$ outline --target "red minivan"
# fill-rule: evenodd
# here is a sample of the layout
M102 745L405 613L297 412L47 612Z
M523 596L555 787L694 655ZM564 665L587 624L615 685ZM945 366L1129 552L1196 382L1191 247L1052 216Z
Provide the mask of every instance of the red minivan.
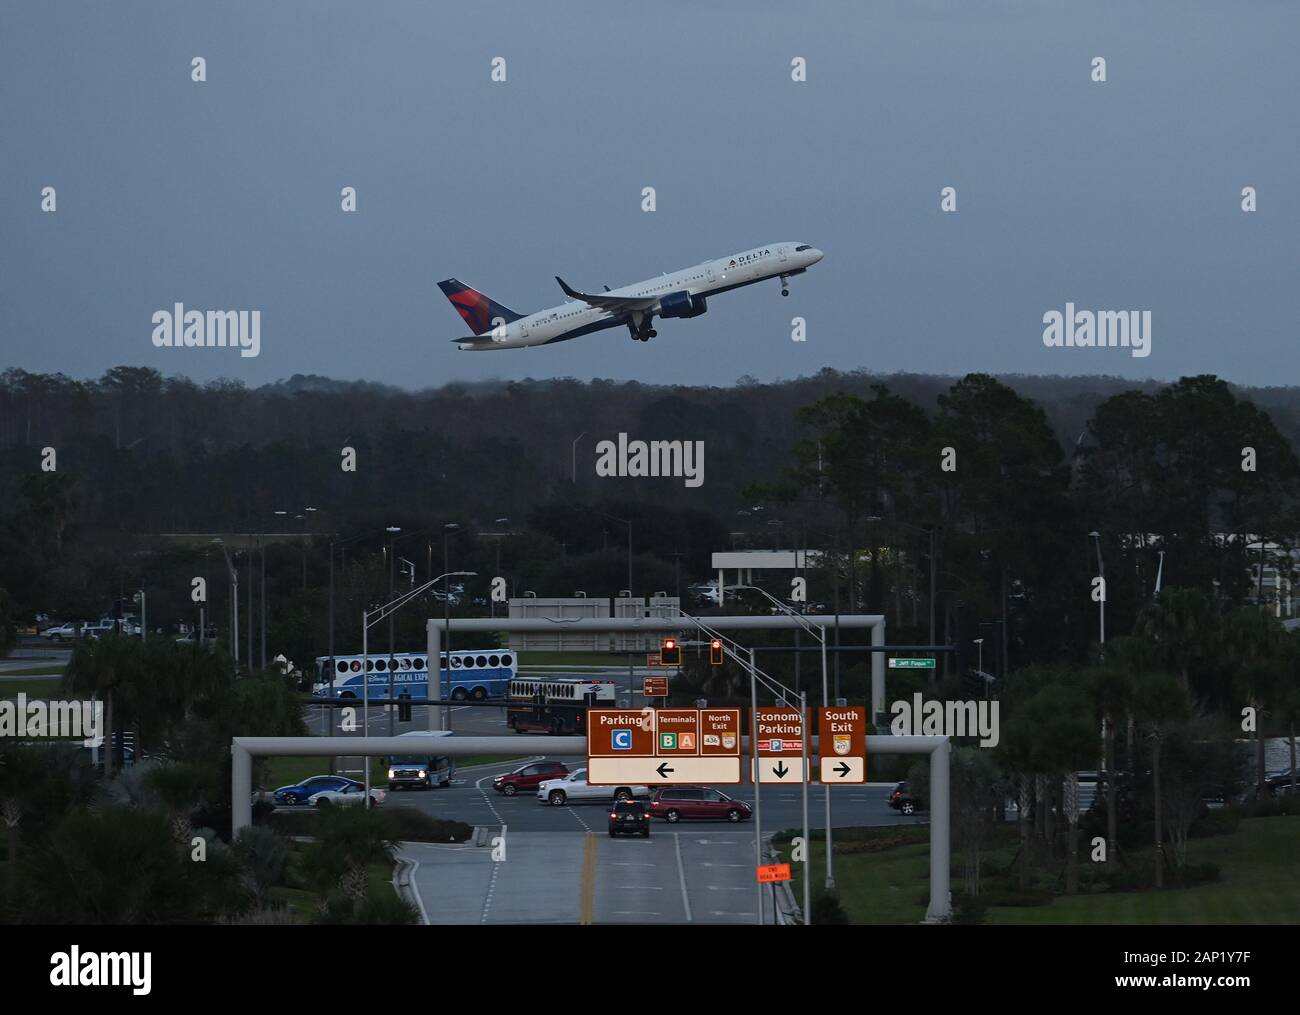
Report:
M656 790L650 808L650 816L659 817L671 822L687 819L726 820L734 823L752 817L751 805L708 787L681 786Z
M557 762L539 762L526 765L510 773L495 777L493 781L493 789L507 796L512 796L521 791L534 791L543 781L563 778L570 773L565 764Z

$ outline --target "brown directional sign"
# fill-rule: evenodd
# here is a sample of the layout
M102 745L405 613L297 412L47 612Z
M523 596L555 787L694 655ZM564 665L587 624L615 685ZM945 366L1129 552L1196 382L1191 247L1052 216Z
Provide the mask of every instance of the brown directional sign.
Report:
M645 677L643 680L643 692L646 697L666 697L668 694L668 677Z
M706 708L700 710L700 753L705 756L739 756L741 741L740 710L735 708Z
M865 769L867 710L862 706L824 707L819 709L819 734L818 739L820 760L819 773L821 781L828 784L860 784L866 781Z
M800 710L787 707L760 707L755 712L756 739L754 745L755 769L760 783L799 783L806 778L803 761L804 726Z
M588 757L649 757L655 755L652 710L630 709L588 709Z
M655 715L656 737L656 754L661 757L698 756L700 752L699 727L700 714L698 709L657 709Z
M588 711L588 785L652 786L681 784L732 785L740 783L740 709L649 709L592 709Z

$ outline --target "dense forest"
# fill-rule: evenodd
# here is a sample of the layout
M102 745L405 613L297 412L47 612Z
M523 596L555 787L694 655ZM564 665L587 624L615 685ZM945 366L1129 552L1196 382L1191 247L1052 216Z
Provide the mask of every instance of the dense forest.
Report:
M696 388L569 380L454 385L418 392L304 376L257 389L222 381L201 385L146 369L118 367L93 382L10 370L0 376L0 602L12 621L33 615L90 616L139 586L149 589L155 625L191 619L189 575L208 575L218 605L225 573L211 534L296 533L295 539L258 536L234 560L246 574L265 548L272 652L324 654L332 538L340 613L374 601L391 582L385 529L401 528L399 554L423 577L448 565L480 572L468 598L485 591L489 575L506 574L513 593L613 595L627 584L627 524L632 525L635 592L676 591L709 573L709 553L736 547L804 546L826 550L826 568L809 576L809 594L830 609L886 613L897 640L927 639L933 605L936 641L953 642L986 634L991 668L1085 656L1097 633L1091 583L1103 554L1112 634L1128 633L1152 592L1161 552L1164 584L1211 591L1227 607L1255 598L1248 545L1258 535L1289 549L1296 522L1300 396L1294 389L1238 390L1211 376L1136 385L1112 378L885 377L829 371L782 383ZM695 489L676 479L598 478L593 467L596 443L624 431L632 438L704 441L705 482ZM340 468L343 448L356 449L356 472ZM443 525L459 525L444 548Z

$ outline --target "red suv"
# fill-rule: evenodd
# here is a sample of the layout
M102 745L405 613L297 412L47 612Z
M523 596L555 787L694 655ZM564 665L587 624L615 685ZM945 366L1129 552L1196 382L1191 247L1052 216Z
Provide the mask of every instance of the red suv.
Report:
M512 796L522 790L535 791L542 781L564 778L570 772L565 764L557 762L540 762L526 765L510 773L495 777L493 781L493 789L507 796Z
M706 787L681 786L656 790L650 808L650 815L674 822L684 819L699 819L726 820L734 823L752 817L751 807L746 802L732 798L717 790Z

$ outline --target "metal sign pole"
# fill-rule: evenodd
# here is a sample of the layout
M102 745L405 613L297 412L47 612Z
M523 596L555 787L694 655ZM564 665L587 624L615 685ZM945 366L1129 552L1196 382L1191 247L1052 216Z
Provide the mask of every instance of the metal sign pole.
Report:
M802 809L804 860L803 885L804 919L805 925L812 925L811 906L811 846L809 828L808 799L808 783L810 775L810 758L809 747L810 731L806 692L801 691L800 695L803 732L802 741L803 761Z
M763 866L761 827L760 778L757 729L757 682L753 662L753 652L750 648L749 653L750 660L749 665L751 680L751 754L753 765L752 776L754 787L754 823L756 843L756 868ZM756 882L758 894L757 924L763 926L763 885Z
M832 820L831 789L829 784L825 784L825 834L826 868L825 889L832 892L835 887L833 863ZM822 680L823 706L830 707L828 678L826 637L823 630L821 643Z

